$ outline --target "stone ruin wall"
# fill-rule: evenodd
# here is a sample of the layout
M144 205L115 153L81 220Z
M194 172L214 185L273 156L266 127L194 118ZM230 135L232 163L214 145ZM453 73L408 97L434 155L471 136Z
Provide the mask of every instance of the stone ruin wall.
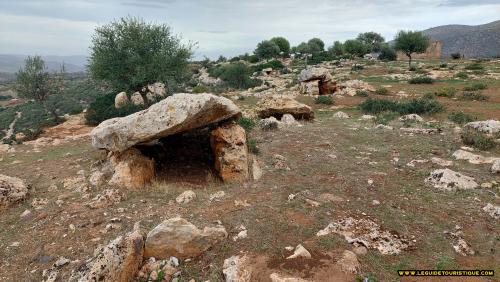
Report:
M427 49L425 53L418 54L414 53L412 55L412 59L441 59L442 54L443 42L439 41L432 41L430 46ZM400 61L404 61L408 60L408 58L405 54L401 52L397 52L397 60Z

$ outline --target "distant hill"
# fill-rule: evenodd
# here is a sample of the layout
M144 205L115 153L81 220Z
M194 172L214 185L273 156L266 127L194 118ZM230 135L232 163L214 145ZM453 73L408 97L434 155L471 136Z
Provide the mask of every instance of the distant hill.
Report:
M42 56L49 71L59 71L63 62L65 66L66 72L70 73L77 72L81 72L85 70L85 66L87 62L87 58L84 56ZM14 73L18 71L20 67L24 65L24 61L27 57L27 55L22 55L0 54L0 73Z
M484 58L500 56L500 20L482 25L473 26L461 25L447 25L431 28L423 31L424 34L429 36L432 40L443 41L442 58L449 58L452 53L459 53L469 58Z

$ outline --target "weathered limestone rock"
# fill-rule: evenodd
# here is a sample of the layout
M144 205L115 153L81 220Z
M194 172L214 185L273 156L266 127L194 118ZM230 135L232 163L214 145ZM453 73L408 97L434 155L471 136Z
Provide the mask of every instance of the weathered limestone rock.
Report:
M277 118L281 118L284 114L291 114L296 119L314 119L314 114L311 108L304 104L298 102L292 98L283 96L273 96L269 98L261 100L257 105L256 112L260 118L267 118L273 116Z
M483 211L484 211L489 214L492 218L496 219L500 219L500 206L497 206L490 203L488 203L484 208L483 206Z
M262 129L260 130L268 131L277 130L279 127L281 122L277 120L274 116L272 116L267 118L259 120L259 127Z
M227 282L251 282L252 269L249 265L249 258L245 255L242 256L233 256L229 258L224 260L223 269L223 273Z
M135 148L131 148L123 152L115 152L111 157L111 164L114 169L114 173L109 182L112 185L123 186L127 188L141 188L152 181L155 175L154 161L141 154L139 150Z
M339 119L348 119L349 117L349 115L341 111L337 112L332 116Z
M409 115L405 115L399 118L400 121L410 121L423 122L424 120L423 118L416 114L407 114Z
M447 191L463 190L470 189L474 189L478 187L478 185L472 177L469 177L449 169L439 169L431 172L430 177L425 180L436 188Z
M115 108L119 109L129 104L130 102L128 97L126 93L127 92L121 92L115 96Z
M97 249L94 256L90 262L86 264L85 268L77 274L79 277L78 282L110 281L127 282L133 280L142 263L144 250L144 241L143 236L139 230L138 225L136 225L133 232L129 233L125 237L121 236L110 242L107 246L103 246Z
M211 132L211 137L210 141L215 157L215 167L224 182L241 182L247 180L249 176L248 159L248 149L246 143L246 135L245 131L241 126L234 124L228 124L219 127Z
M301 278L291 277L287 277L281 276L277 273L272 273L270 276L271 282L309 282L309 280L306 280Z
M157 97L165 97L166 93L166 85L160 82L156 82L156 83L147 86L147 88L149 92L150 93Z
M316 93L320 95L330 94L334 93L337 89L337 83L333 79L328 69L322 68L308 68L299 73L298 79L301 83L301 87L302 93L311 95L315 95Z
M311 258L311 255L308 250L304 248L300 243L299 245L297 245L295 249L293 254L287 257L287 259L291 259L303 257L304 258Z
M116 152L117 151L121 152L137 144L147 142L178 133L202 127L238 116L241 113L239 108L229 99L205 93L201 94L192 94L180 93L169 97L153 105L147 109L130 115L125 117L109 119L103 122L91 132L92 142L93 146L100 149L105 149Z
M490 157L485 157L481 155L477 155L467 151L463 150L458 150L453 153L453 157L458 160L466 160L471 163L474 164L490 164L495 162L496 161L500 161L500 158Z
M196 193L191 190L187 190L182 193L177 197L176 198L176 202L180 204L186 204L190 202L194 199L196 198Z
M0 207L5 206L9 206L12 204L17 203L23 201L27 198L29 190L29 186L25 184L25 182L21 179L0 174Z
M490 134L495 134L499 132L500 132L500 121L494 120L488 120L484 121L477 121L468 123L463 127L473 129L479 132Z
M341 270L347 273L352 273L357 274L360 270L361 266L356 254L354 252L347 250L346 249L343 253L342 258L336 263L340 266Z
M227 237L227 233L224 227L220 226L214 227L206 227L202 230L198 229L196 226L184 219L178 217L166 220L149 232L146 240L144 257L153 257L160 259L165 259L174 256L181 259L196 257L200 255L211 247Z
M132 103L132 104L137 106L144 105L145 103L144 99L140 93L141 92L136 92L134 93L133 93L130 100Z
M495 160L493 163L492 167L491 168L491 172L494 173L500 173L500 158L499 160Z

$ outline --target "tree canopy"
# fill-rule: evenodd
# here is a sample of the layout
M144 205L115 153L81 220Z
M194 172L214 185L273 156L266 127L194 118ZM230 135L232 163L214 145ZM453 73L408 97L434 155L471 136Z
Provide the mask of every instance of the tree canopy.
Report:
M181 38L172 34L170 27L164 24L148 23L138 18L126 17L97 28L92 39L91 52L89 62L89 71L93 78L104 82L116 91L136 91L148 84L156 82L163 82L169 85L182 82L186 80L188 60L192 57L192 42L186 45L181 43Z
M283 37L273 37L270 41L278 46L280 50L281 53L282 51L284 55L286 55L290 53L290 44L288 40Z
M395 44L394 46L395 50L400 51L406 54L409 58L409 66L411 66L412 57L412 53L422 53L426 51L430 44L430 38L417 31L399 31L395 38Z
M381 44L385 42L385 39L379 33L373 32L367 32L363 33L360 33L357 38L357 40L358 40L370 46L371 46L371 51L374 52L379 52L381 48Z
M279 55L280 51L280 47L275 43L269 40L265 40L259 43L258 43L257 47L254 52L256 56L260 59L269 59Z

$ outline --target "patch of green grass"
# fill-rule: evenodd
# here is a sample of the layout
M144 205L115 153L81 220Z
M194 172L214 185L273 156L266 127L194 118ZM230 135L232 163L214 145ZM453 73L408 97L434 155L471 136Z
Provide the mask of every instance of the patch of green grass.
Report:
M434 92L434 95L440 97L446 97L450 98L455 96L457 90L453 87L444 87L439 89Z
M192 91L194 93L205 93L209 92L209 91L208 87L202 85L198 85L194 87Z
M453 257L445 256L439 256L435 264L435 269L438 270L444 270L457 268L457 264L454 258Z
M477 116L472 116L472 115L461 112L453 112L449 114L448 117L449 120L461 125L474 121L478 119Z
M318 104L332 105L336 103L335 102L331 96L323 95L321 95L315 98L315 103Z
M459 99L461 100L472 101L476 100L477 101L483 101L488 100L489 97L477 92L464 92L460 95Z
M360 109L364 112L375 114L377 114L388 111L396 112L402 115L416 113L414 114L432 113L441 112L444 108L440 103L435 100L431 99L422 98L420 99L415 99L407 101L398 101L396 102L388 100L378 99L368 99L361 104L360 105Z
M248 118L242 117L238 120L238 124L242 127L247 131L251 131L256 125L257 124L255 120Z
M387 95L389 94L389 90L387 88L381 87L379 89L378 87L375 91L376 94L381 95Z
M248 139L247 142L249 151L254 154L256 155L260 154L260 149L259 149L257 141L254 139Z
M479 62L476 62L469 64L464 67L464 69L469 70L484 70L484 66Z
M357 90L356 91L356 96L361 97L368 97L368 95L367 91L359 89Z
M483 90L487 88L488 87L487 84L479 82L471 85L466 86L462 89L465 91L474 91Z
M466 79L468 78L468 74L465 72L457 72L459 73L455 74L455 77L458 78L462 79Z
M399 117L399 113L390 111L386 111L388 112L383 112L377 115L374 121L377 124L382 124L386 125L391 121Z
M431 78L426 76L423 76L419 77L413 78L408 81L409 84L430 84L434 83L434 79Z
M462 131L461 136L462 141L465 145L472 146L478 149L483 150L488 150L492 149L496 147L495 137L482 133L476 131L471 129L464 129L466 130Z

